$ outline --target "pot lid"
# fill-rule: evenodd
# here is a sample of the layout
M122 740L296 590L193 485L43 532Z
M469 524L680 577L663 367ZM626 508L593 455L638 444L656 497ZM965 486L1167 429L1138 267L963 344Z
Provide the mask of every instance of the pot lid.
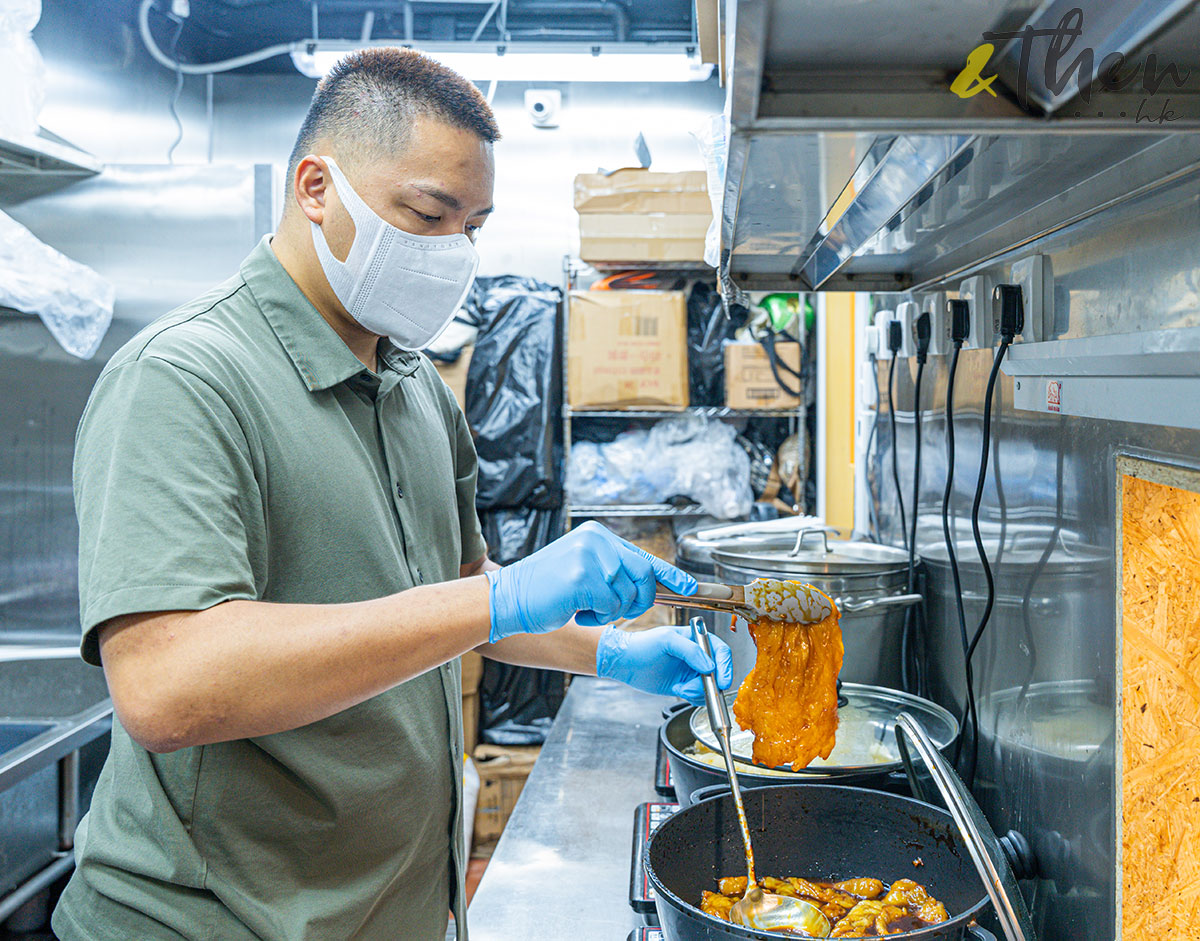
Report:
M917 718L905 711L897 717L895 736L914 795L919 799L932 802L927 781L931 780L952 816L991 900L1005 936L1010 941L1036 941L1037 937L1017 882L999 841L968 789L943 757Z
M835 776L868 773L884 773L902 769L901 755L895 739L895 723L897 715L905 711L918 716L925 730L938 749L948 747L955 739L959 730L958 722L952 714L936 704L904 692L873 686L846 682L839 687L838 729L835 747L827 759L816 759L805 768L797 771L787 768L772 770L799 775ZM752 755L754 732L741 729L731 714L730 743L735 759L754 768L765 767L754 763ZM690 718L690 727L697 740L719 753L721 746L711 727L707 709L697 706ZM724 697L731 708L736 691L730 689Z
M1005 539L1002 552L1000 538L984 536L983 543L989 562L994 566L998 558L1005 571L1032 571L1038 568L1052 574L1103 570L1113 562L1111 554L1096 546L1080 542L1074 537L1060 533L1033 531L1017 533ZM968 538L955 542L955 553L960 569L980 569L978 550L973 540ZM919 547L920 559L938 566L949 567L949 559L946 544L941 540Z
M874 574L908 568L908 553L896 547L857 540L830 539L828 528L802 530L790 544L782 545L777 541L769 542L761 541L716 549L712 556L717 563L779 575L852 574Z
M701 529L677 537L676 560L711 565L714 553L728 548L764 546L777 546L786 550L794 545L799 531L805 527L801 521L789 517L785 522L801 524L789 529L769 524L784 522L779 520L760 523L742 523ZM820 523L814 518L804 518L814 523Z
M1094 680L1072 680L1068 681L1050 681L1000 691L980 699L980 707L995 718L982 732L983 736L1005 750L1026 752L1040 761L1047 758L1076 762L1081 766L1095 759L1105 745L1115 735L1113 712Z

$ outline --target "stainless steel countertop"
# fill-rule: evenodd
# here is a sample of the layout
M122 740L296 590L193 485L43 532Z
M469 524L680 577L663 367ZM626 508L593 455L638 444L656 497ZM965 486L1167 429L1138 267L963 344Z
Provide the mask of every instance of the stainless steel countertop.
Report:
M578 676L572 683L556 721L485 872L468 912L471 941L512 941L529 938L580 941L623 941L639 922L628 902L634 808L642 802L659 799L654 789L656 742L662 708L677 700L643 694L610 680Z

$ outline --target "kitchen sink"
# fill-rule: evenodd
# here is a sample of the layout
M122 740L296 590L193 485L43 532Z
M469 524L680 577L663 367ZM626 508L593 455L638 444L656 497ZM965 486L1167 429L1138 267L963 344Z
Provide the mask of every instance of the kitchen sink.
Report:
M0 756L26 743L54 727L55 723L6 720L0 720Z
M0 645L0 923L33 884L69 864L76 823L87 807L107 751L112 719L112 706L102 670L82 662L76 646Z

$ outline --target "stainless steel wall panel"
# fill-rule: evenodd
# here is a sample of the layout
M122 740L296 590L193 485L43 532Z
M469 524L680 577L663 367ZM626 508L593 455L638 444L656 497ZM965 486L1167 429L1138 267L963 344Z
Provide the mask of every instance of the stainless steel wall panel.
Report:
M1174 426L1183 404L1163 398L1160 421L1135 423L1014 408L1014 377L999 376L987 486L982 501L981 524L986 540L1007 547L994 562L999 599L974 662L982 732L978 795L996 830L1019 829L1034 843L1043 873L1025 885L1043 941L1115 938L1117 772L1115 738L1117 718L1116 459L1122 453L1146 454L1179 466L1200 467L1200 431ZM1200 179L1190 174L1159 190L1024 247L1050 256L1055 277L1055 318L1064 337L1109 337L1175 332L1183 338L1200 318L1200 249L1195 238ZM969 514L980 459L982 400L993 351L969 349L961 355L956 390L956 467L952 509L956 539L971 544L960 556L970 631L978 621L983 576L971 542ZM923 466L917 544L921 553L944 556L940 511L945 474L944 416L947 356L929 357L922 393ZM925 566L930 619L924 638L924 679L931 698L958 712L964 700L961 643L944 566ZM891 472L890 432L884 420L869 475L886 541L901 543ZM912 497L914 361L897 362L898 446L905 502ZM1017 345L1013 363L1027 370L1041 345ZM981 272L1006 281L1019 252ZM1168 372L1169 362L1158 368L1149 357L1142 371ZM898 295L887 295L876 306L894 308ZM1200 378L1199 356L1184 381ZM881 383L886 383L886 363L879 365Z
M113 322L96 356L85 362L63 352L37 317L0 310L0 586L0 642L76 643L79 636L77 585L77 530L70 477L75 431L89 392L106 360L144 325L235 273L241 260L265 232L263 213L254 211L265 197L260 188L271 180L251 166L117 166L81 183L5 209L46 243L90 266L115 283L118 292Z

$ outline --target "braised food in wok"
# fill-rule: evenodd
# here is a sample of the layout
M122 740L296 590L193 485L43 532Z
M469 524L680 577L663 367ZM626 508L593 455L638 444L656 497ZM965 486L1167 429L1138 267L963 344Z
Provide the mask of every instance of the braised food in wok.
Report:
M755 665L740 687L732 709L740 727L754 732L753 760L770 768L786 767L803 768L816 758L827 759L834 747L838 721L836 680L843 660L843 647L837 607L829 602L832 614L817 623L792 623L761 619L750 624L749 630L758 650ZM796 592L820 593L810 586L790 581Z
M876 878L856 878L839 882L823 882L794 877L783 878L765 877L757 883L766 892L805 899L820 909L832 926L830 937L849 938L876 937L911 931L947 921L948 915L943 904L929 895L925 887L911 880L901 879L888 886ZM729 910L746 892L746 876L720 878L717 892L703 891L700 909L708 915L726 921L730 920Z

